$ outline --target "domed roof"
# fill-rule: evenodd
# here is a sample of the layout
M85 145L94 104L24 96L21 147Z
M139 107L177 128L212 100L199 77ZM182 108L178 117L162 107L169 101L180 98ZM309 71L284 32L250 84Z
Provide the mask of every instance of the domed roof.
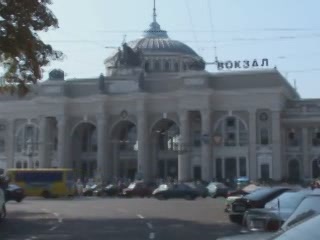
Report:
M185 44L179 41L173 40L169 38L149 37L144 37L130 42L128 42L128 46L129 46L134 49L138 49L138 48L142 50L142 52L162 52L177 53L191 55L197 57L199 57L198 56L195 51Z
M142 37L138 39L131 41L127 43L131 48L135 49L139 49L143 52L152 52L156 53L161 52L172 53L185 54L190 55L195 57L199 57L197 53L191 48L185 44L179 41L170 39L166 31L161 29L160 25L157 23L155 15L153 21L150 25L149 29L144 31L144 33Z

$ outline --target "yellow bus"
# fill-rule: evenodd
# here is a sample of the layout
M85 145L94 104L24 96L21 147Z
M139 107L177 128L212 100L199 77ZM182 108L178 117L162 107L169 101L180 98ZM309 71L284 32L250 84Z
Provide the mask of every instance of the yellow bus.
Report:
M75 183L74 174L72 169L67 169L49 168L47 169L8 169L7 174L11 182L21 187L25 190L26 196L43 196L44 198L66 196L70 196L74 195L75 191Z

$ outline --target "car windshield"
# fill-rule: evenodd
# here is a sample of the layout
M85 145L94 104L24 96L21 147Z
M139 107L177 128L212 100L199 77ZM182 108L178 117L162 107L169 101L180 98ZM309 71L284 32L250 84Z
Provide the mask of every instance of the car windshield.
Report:
M272 188L262 188L260 189L259 189L245 196L244 198L251 200L259 200L264 198L274 191Z
M128 187L128 189L134 189L136 187L136 183L131 183Z
M320 213L320 196L308 196L301 202L294 212L288 219L284 224L282 227L283 230L285 230L300 222Z
M277 234L279 235L272 239L275 240L285 240L294 239L309 240L313 240L320 239L320 233L319 229L320 223L320 216L318 213L317 215L313 215L308 218L301 220L300 224L284 232L280 232Z
M274 199L266 204L265 207L266 208L278 209L279 207L282 208L293 209L297 207L297 206L303 198L309 191L301 191L297 192L286 192L282 194L277 198Z

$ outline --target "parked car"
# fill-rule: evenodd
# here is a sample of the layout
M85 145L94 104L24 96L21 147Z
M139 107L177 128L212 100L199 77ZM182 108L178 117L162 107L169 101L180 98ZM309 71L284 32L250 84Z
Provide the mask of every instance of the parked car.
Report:
M5 192L1 187L0 190L0 221L4 219L6 216L6 201Z
M208 190L206 186L208 186L204 183L200 182L191 182L189 183L184 183L186 184L192 188L194 188L202 198L206 198L208 195Z
M303 190L299 191L291 191L285 192L278 197L272 200L265 205L265 208L257 209L250 209L245 213L243 222L245 227L250 231L275 231L279 230L282 225L290 216L306 195L307 195L313 192L310 190Z
M283 193L292 189L288 187L273 187L271 188L266 188L256 191L241 198L235 200L232 204L232 211L229 213L229 217L230 221L240 224L242 224L243 218L244 215L247 210L253 208L264 208L266 203L277 197Z
M220 238L217 240L277 240L306 239L308 240L319 239L318 234L319 233L318 228L320 225L319 221L320 207L320 194L318 194L313 192L312 194L305 196L293 213L276 233L272 232L257 232L253 233L241 234ZM304 230L300 232L302 228L308 229L308 231Z
M231 191L229 191L225 202L225 212L230 212L231 210L232 203L237 199L242 198L242 197L254 192L258 190L263 189L263 187L258 186L254 184L251 184L247 186L246 187Z
M136 196L141 197L151 197L152 195L152 193L156 187L157 187L155 183L147 183L142 181L138 181L138 182L131 183L127 188L123 189L122 193L121 195L125 197L132 197Z
M24 189L20 187L17 185L13 184L9 184L5 191L6 199L6 201L10 201L13 200L17 202L21 202L25 197L26 196L25 193Z
M195 189L187 185L182 183L183 184L163 184L158 187L153 193L153 196L158 199L163 200L161 199L178 198L183 198L189 200L193 200L200 196L198 191Z
M94 195L97 196L117 196L122 193L123 189L127 186L123 185L120 185L110 184L106 186L102 186L98 188L94 191Z
M96 184L91 184L93 185L87 185L83 190L83 196L93 196L94 191L100 187Z
M208 191L208 195L213 198L220 197L222 197L227 198L229 189L225 184L218 182L211 182L207 187Z

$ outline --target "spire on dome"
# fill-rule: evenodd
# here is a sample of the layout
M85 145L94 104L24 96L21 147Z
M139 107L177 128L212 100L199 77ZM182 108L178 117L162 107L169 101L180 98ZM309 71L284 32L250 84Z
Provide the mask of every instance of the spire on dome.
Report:
M156 9L156 0L154 0L153 14L153 22L156 22L156 16L157 18Z
M150 25L150 27L149 29L144 31L144 36L147 37L153 37L168 38L167 32L164 30L162 30L160 26L157 22L156 16L157 18L156 9L156 0L154 0L153 3L154 3L153 10L153 21Z

